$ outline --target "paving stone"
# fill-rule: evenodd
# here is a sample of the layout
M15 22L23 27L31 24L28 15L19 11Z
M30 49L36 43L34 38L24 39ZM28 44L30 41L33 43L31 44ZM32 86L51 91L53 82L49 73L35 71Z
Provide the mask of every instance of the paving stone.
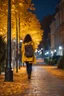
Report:
M49 73L44 69L43 68L42 66L33 66L33 68L31 80L29 80L29 89L28 89L23 93L24 94L20 96L64 96L64 80L62 80L56 77Z

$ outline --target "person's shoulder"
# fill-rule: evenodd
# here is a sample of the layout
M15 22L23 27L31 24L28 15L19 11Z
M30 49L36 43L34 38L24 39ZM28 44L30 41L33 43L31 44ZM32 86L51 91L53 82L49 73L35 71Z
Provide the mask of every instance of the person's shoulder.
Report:
M29 44L33 45L33 41L29 41L31 42L28 42L28 46Z
M33 46L33 41L31 41L23 43L23 45L27 45L32 44Z
M26 44L27 43L22 43L22 46L25 46Z

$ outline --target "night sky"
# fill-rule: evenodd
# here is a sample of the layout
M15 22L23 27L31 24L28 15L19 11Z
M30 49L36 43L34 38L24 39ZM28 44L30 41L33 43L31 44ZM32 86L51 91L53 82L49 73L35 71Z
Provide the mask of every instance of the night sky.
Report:
M45 16L52 14L56 13L55 12L55 8L57 4L59 1L60 0L32 0L32 2L34 5L34 6L36 9L34 13L36 14L38 19L41 21L44 17Z

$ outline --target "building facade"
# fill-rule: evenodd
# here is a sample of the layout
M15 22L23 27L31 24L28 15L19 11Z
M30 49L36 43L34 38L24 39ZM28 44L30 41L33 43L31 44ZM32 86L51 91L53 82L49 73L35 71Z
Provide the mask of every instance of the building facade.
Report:
M64 0L61 0L61 1L57 6L56 8L59 9L56 13L54 17L56 19L54 20L53 20L50 26L51 32L51 50L54 54L55 51L57 55L63 55L63 50L64 52L63 48L64 50Z

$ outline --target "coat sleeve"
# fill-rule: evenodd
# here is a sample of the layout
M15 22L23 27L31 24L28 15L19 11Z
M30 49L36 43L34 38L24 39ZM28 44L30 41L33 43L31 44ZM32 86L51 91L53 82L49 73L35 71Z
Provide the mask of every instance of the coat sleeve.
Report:
M22 42L22 47L21 50L23 54L24 51L24 44Z
M20 59L22 59L22 63L24 63L24 44L22 42L22 46L21 50L22 54L22 58Z

